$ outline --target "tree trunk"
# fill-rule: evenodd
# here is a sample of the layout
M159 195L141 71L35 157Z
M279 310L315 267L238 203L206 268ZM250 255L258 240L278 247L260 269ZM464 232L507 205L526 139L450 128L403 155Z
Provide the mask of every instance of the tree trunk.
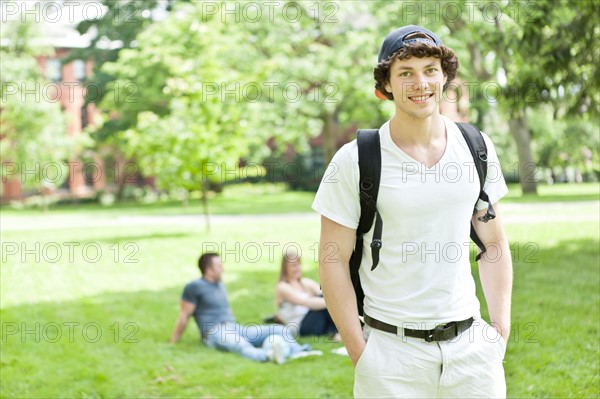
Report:
M182 206L185 210L186 209L189 207L189 202L190 192L187 190L185 190L185 193L182 199Z
M531 145L531 136L527 120L526 109L520 109L517 114L513 114L509 122L510 131L515 141L517 146L519 165L519 178L521 185L523 194L537 194L537 167L533 160Z
M208 200L208 189L207 185L208 183L201 185L202 197L203 208L204 212L206 229L206 233L210 233L210 221L209 217Z
M126 177L125 175L126 169L124 165L126 165L124 156L120 152L116 152L115 157L114 172L116 179L117 188L115 197L118 202L123 200L124 192L126 181Z
M324 143L324 158L325 164L328 164L334 156L336 149L336 140L338 136L339 124L337 119L337 115L334 111L334 113L325 114L324 121L323 137Z

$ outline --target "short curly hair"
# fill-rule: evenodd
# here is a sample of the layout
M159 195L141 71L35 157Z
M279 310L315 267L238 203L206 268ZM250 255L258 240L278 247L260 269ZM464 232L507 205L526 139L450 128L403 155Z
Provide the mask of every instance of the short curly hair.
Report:
M214 258L221 256L217 253L213 252L210 252L202 254L198 261L198 267L200 270L202 275L204 275L209 267L211 266Z
M385 86L389 81L389 68L396 59L407 59L413 57L423 58L428 57L440 58L442 70L447 79L442 91L447 89L450 83L456 76L459 64L456 54L453 50L443 45L437 46L433 46L423 42L416 42L404 46L394 53L386 60L382 60L374 69L374 78L376 82L375 86L388 100L393 100L393 94L385 90ZM407 37L407 39L412 38L428 38L430 37L422 33L416 33Z

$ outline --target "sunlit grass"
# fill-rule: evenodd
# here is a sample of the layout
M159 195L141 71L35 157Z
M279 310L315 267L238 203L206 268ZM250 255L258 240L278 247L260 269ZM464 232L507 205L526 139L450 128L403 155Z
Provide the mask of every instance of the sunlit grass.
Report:
M310 207L314 198L314 192L285 191L285 186L258 184L254 185L245 184L226 186L222 194L210 193L208 204L208 210L210 215L276 214L283 214L291 212L311 212ZM70 215L77 216L90 214L101 217L114 217L121 215L204 215L204 206L198 195L194 195L186 204L182 201L170 200L145 203L130 201L118 202L110 206L103 206L97 203L67 204L51 205L49 211L44 214L40 208L30 207L23 209L16 209L10 205L2 205L2 214L7 215L33 216ZM573 201L585 201L600 200L600 183L582 183L573 184L538 185L538 195L523 195L520 186L516 184L509 185L509 194L501 201L512 203L527 203Z
M200 344L193 322L178 345L167 344L178 310L178 302L183 284L199 275L194 262L204 248L222 251L226 269L225 278L235 315L241 323L257 323L274 312L274 288L283 247L294 245L302 249L305 274L317 280L315 246L320 232L317 214L231 217L214 223L209 234L203 224L131 225L96 226L101 222L131 215L129 209L102 209L102 213L81 215L88 225L35 229L36 216L11 213L11 229L2 226L2 265L0 271L1 360L0 397L348 397L352 396L353 374L349 359L328 352L339 345L309 338L304 341L325 352L323 356L297 360L283 365L257 364L234 355L207 349ZM524 204L508 202L504 209L514 262L513 328L505 364L509 397L599 397L599 300L600 276L598 203ZM273 208L281 194L273 194L263 209ZM77 212L59 210L66 220L77 219Z

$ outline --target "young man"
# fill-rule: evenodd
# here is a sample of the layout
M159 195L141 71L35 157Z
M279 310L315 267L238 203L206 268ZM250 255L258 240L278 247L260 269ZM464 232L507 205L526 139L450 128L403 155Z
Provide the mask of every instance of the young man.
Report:
M363 236L365 243L359 272L364 293L365 332L370 332L366 343L357 313L356 299L349 272L349 260L353 251L360 214L358 153L356 140L347 144L336 153L320 186L312 208L321 214L320 278L327 305L355 367L355 397L428 397L505 397L505 383L502 363L509 334L512 278L512 261L497 202L507 191L498 163L497 156L489 137L484 136L488 154L488 174L484 187L497 214L496 218L485 223L476 219L486 212L487 204L479 201L474 216L472 212L481 188L470 151L456 124L440 114L439 102L443 91L456 74L458 62L453 51L445 46L433 32L418 26L406 26L391 32L385 39L379 53L379 62L374 71L378 96L394 101L395 115L379 129L382 164L377 208L383 219L382 245L377 266L373 271L370 246L373 229ZM469 261L470 221L488 250L479 261L480 276L493 327L482 321ZM451 335L434 333L436 327L451 331Z
M187 325L189 318L193 315L200 331L203 342L208 346L219 350L237 353L251 360L262 362L270 360L280 364L290 357L299 357L301 353L311 348L307 345L299 345L286 331L282 325L253 325L243 326L235 321L221 277L223 272L223 264L220 257L217 253L205 253L199 258L198 265L203 277L189 283L184 288L180 304L181 308L179 317L171 337L171 342L175 343L179 340Z

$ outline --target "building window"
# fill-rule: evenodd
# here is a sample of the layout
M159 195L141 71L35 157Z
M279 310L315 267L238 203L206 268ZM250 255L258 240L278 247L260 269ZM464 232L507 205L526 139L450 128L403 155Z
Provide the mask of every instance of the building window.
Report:
M85 68L86 66L84 61L79 59L74 61L73 62L73 69L75 78L80 81L84 81L86 77L86 72Z
M49 58L46 62L46 72L47 78L53 81L58 82L62 80L62 65L60 59L53 58Z

